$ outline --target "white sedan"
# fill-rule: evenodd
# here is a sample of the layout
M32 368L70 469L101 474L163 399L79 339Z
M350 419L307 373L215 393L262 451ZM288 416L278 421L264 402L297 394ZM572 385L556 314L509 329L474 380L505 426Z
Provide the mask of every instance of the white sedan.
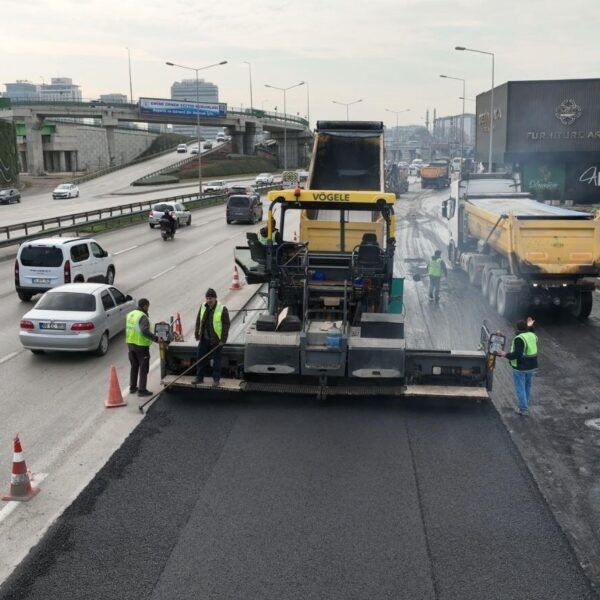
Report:
M79 197L79 189L77 185L69 183L64 183L59 185L53 190L52 195L53 199L68 199L72 198Z
M268 173L261 173L256 177L255 182L256 185L269 185L273 184L274 180L274 176L272 174Z
M204 186L204 192L211 194L221 194L227 192L227 187L225 181L214 181L210 182Z
M74 283L57 287L45 293L31 310L24 315L21 320L19 337L23 347L35 354L40 354L46 351L89 352L102 356L108 351L109 340L124 329L127 313L134 309L136 304L131 296L108 284L86 283Z

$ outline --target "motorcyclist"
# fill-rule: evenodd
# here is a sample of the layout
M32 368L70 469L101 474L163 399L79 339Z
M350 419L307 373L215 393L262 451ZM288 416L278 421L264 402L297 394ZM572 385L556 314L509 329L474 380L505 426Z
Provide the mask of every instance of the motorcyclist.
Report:
M165 227L167 228L171 235L174 235L177 225L177 221L175 217L173 212L167 211L162 215L161 221L165 223Z

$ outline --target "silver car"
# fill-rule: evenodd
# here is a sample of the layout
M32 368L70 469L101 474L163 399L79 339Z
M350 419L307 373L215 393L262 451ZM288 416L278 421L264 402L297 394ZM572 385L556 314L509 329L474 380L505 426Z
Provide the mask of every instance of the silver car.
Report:
M192 218L191 212L182 204L177 202L169 201L155 204L149 214L149 224L150 228L153 228L160 223L160 220L165 212L168 211L173 213L174 211L178 226L180 227L184 225L191 226Z
M126 295L115 287L107 284L87 283L74 283L57 287L47 292L42 296L33 309L26 313L21 320L19 337L23 347L35 354L40 354L46 351L93 352L101 357L108 351L109 340L125 328L126 314L136 307L136 303L130 295Z

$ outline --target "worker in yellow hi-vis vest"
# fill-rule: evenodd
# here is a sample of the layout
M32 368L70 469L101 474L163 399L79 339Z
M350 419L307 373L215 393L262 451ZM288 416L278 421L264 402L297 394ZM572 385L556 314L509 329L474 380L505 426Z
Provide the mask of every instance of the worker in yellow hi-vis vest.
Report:
M212 374L214 386L219 386L221 370L221 358L222 346L226 343L230 325L230 318L226 307L217 301L217 295L214 289L210 288L205 293L205 302L200 306L195 325L195 338L198 342L197 358L207 357L197 364L196 383L203 383L205 366L212 359L213 363Z
M128 355L131 367L130 372L130 393L137 393L140 397L151 396L152 392L147 389L147 376L149 371L150 347L153 342L158 342L158 338L152 331L152 326L148 317L149 303L148 299L143 298L138 301L138 308L128 313L126 319L126 342L128 346Z
M427 271L429 278L429 299L439 302L440 288L440 282L442 275L447 276L447 268L441 256L441 250L436 250L427 265Z

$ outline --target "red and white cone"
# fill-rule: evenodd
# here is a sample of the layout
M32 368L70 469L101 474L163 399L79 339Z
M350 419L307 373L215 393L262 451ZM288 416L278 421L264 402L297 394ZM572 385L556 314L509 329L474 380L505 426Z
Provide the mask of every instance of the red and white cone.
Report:
M231 286L230 285L230 290L238 290L242 289L242 286L240 282L239 273L237 267L238 266L234 266L234 273Z
M10 490L9 494L2 497L2 501L20 501L24 502L28 501L40 492L40 488L32 488L18 433L14 439L14 452L11 479Z
M296 231L294 231L293 238L293 242L298 242L298 236Z
M179 312L176 313L176 318L174 323L174 327L175 341L184 341L182 326L181 318Z

